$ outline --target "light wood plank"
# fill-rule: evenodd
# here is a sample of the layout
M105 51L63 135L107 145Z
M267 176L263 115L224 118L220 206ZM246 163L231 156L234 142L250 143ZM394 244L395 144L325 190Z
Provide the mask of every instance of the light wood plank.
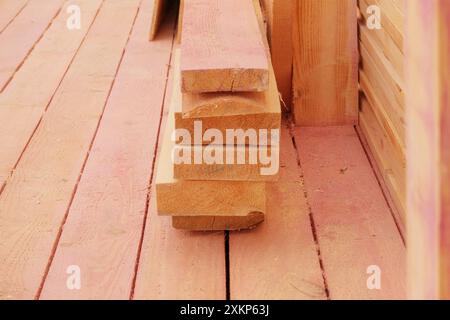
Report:
M293 27L294 65L293 88L293 110L296 124L302 126L356 124L358 114L358 65L356 5L356 0L304 0L295 2Z
M66 17L65 10L70 1L63 8L63 13L59 14L46 33L36 46L8 86L0 96L0 119L9 119L0 126L0 183L0 190L4 187L4 183L10 175L54 95L87 33L101 5L102 0L81 0L77 2L80 7L83 17L83 22L80 30L74 30L69 32L66 28Z
M407 84L406 103L407 108L408 176L407 180L408 186L407 207L408 211L407 234L408 260L408 287L409 299L450 299L450 130L450 2L433 0L407 0L406 5L406 13L407 19L405 49L406 63L405 67Z
M343 127L317 128L302 128L296 130L295 139L299 149L299 154L304 174L306 190L315 222L325 274L331 299L406 299L406 251L396 225L355 131L353 125ZM378 266L381 271L381 289L369 290L367 282L371 274L367 274L367 269L371 266Z
M164 18L165 11L167 7L167 1L165 0L153 0L153 7L151 19L149 38L150 41L154 40L157 35L160 26Z
M130 296L136 261L146 209L150 177L152 173L151 163L156 152L157 137L174 32L174 19L161 26L158 40L149 44L147 37L148 21L154 9L153 0L145 0L142 5L106 108L99 129L66 221L60 241L41 295L41 299L128 299ZM82 287L78 290L68 290L66 285L68 265L79 265L82 275Z
M297 157L289 131L284 122L281 138L281 165L279 182L267 184L267 210L265 222L254 230L249 232L230 233L230 279L231 299L325 299L326 295L316 247L313 237L301 175L297 162Z
M0 2L0 33L2 33L5 29L23 9L26 5L28 1L29 0L4 0Z
M14 20L5 31L0 34L0 46L3 50L0 50L0 92L3 91L23 62L33 47L39 40L59 11L64 1L65 0L30 0L28 4L24 9Z
M221 131L224 137L227 129L240 129L245 130L252 129L256 130L263 129L279 129L281 122L281 109L278 91L274 73L272 68L270 68L269 88L264 92L214 93L193 94L191 93L182 93L177 79L175 85L176 94L182 96L176 99L182 99L179 104L174 105L175 111L175 127L178 129L187 129L190 133L194 138L194 122L200 120L202 123L202 135L208 128L213 128Z
M105 2L86 40L63 81L40 125L0 197L0 233L4 236L0 246L0 258L3 262L0 266L0 298L33 298L37 293L56 239L63 222L81 171L101 116L138 8L139 0L124 1L120 0L111 0Z
M293 60L292 29L288 26L292 26L293 18L294 1L278 0L263 0L262 3L267 21L268 25L268 36L270 43L272 64L274 68L278 86L282 99L288 109L291 109L292 99L292 78Z
M260 31L252 0L189 0L184 3L182 24L181 59L182 87L183 92L192 92L196 93L205 92L238 91L262 91L267 90L269 78L268 69L268 60L263 41L263 36ZM200 14L203 18L199 19Z

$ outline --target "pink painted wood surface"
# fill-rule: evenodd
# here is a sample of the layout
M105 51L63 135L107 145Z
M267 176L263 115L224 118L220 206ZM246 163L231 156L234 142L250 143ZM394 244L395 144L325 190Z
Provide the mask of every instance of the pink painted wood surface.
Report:
M313 128L296 128L295 138L304 175L306 189L314 220L326 279L331 299L402 299L406 297L406 252L399 232L353 126L345 127ZM381 290L368 290L367 281L370 275L366 273L369 266L378 266L381 271Z
M92 142L108 96L139 6L140 0L110 0L105 2L87 38L62 83L12 176L0 196L0 207L1 217L0 232L2 240L0 247L0 275L0 298L30 299L38 295L42 279L45 275L50 256L53 255L55 242L59 234L86 158Z
M74 30L70 32L66 28L67 17L65 13L60 13L39 42L35 47L8 86L0 95L0 119L9 119L4 121L0 127L0 191L4 186L4 184L10 175L34 132L67 71L85 38L88 31L93 22L102 2L101 0L80 0L76 3L80 6L83 17L83 22L80 30ZM66 11L67 3L62 11Z
M297 163L297 155L285 121L281 133L280 178L278 182L268 183L266 187L267 197L267 211L265 221L254 230L243 232L230 232L230 273L231 299L326 299L326 294L316 246L314 240L309 217L309 211L302 184L301 171Z
M146 207L153 158L156 151L156 142L174 33L174 19L163 26L157 41L148 43L148 24L154 8L152 0L145 0L140 8L138 16L110 97L74 199L41 296L42 299L126 299L130 297ZM68 290L66 284L67 275L66 271L69 265L77 265L81 268L83 284L80 290Z
M8 27L5 31L0 34L0 69L0 92L2 92L6 86L34 46L39 40L61 8L64 0L30 0L27 6L20 13Z
M27 4L28 0L4 0L0 2L0 33L2 33L7 27L21 11L25 6Z

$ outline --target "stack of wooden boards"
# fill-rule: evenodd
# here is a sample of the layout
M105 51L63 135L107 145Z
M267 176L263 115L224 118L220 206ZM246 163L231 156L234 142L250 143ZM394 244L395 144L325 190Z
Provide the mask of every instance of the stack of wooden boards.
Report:
M174 228L196 230L231 230L248 229L263 221L266 208L265 182L277 180L279 163L279 133L281 122L281 109L275 77L269 58L268 48L263 33L260 13L252 0L190 0L184 2L180 50L176 50L171 105L158 164L156 184L158 214L172 216Z

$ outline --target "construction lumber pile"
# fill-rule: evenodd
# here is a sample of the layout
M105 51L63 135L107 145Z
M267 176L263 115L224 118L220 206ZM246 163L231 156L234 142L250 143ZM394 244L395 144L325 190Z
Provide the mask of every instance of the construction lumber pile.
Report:
M266 208L265 183L277 181L279 165L279 137L281 121L281 111L278 90L262 25L259 2L250 0L190 0L183 3L181 39L180 48L175 50L174 75L169 115L159 158L156 185L158 214L172 216L174 228L190 230L235 230L251 228L263 221Z

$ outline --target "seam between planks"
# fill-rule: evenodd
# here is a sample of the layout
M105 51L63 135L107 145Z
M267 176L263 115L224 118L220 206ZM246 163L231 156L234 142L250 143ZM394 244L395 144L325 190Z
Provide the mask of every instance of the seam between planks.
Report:
M148 189L143 222L140 239L139 238L138 250L136 258L134 272L131 284L129 300L133 300L135 292L137 278L142 250L143 243L145 235L146 227L152 194L152 187L154 180L156 161L158 153L158 149L160 136L165 103L167 98L167 93L169 81L169 74L172 67L172 60L174 49L175 40L177 27L177 23L174 23L172 35L172 41L170 53L169 58L169 64L167 65L166 76L166 81L163 94L163 98L161 103L160 112L160 119L158 124L158 128L156 134L156 142L154 147L153 156L151 163L151 172L149 181L148 185Z
M313 212L312 207L309 201L308 193L306 188L303 169L301 163L301 161L297 143L293 132L295 125L291 116L290 115L288 120L289 126L289 133L291 137L293 146L296 152L297 161L297 165L299 169L300 173L300 178L303 189L303 195L305 199L307 209L314 241L317 255L322 276L325 293L328 301L330 299L330 293L328 283L321 253L319 240L317 234L317 230Z
M8 86L13 79L15 75L20 69L28 58L36 46L40 41L51 26L56 18L61 12L65 4L65 3L66 2L62 3L60 7L52 18L49 23L43 31L42 33L34 43L32 47L30 48L25 56L18 66L16 67L14 71L5 83L1 89L0 87L0 93L4 93L3 92Z
M24 3L24 4L20 9L12 18L4 27L4 28L0 30L0 34L5 30L8 28L8 27L15 19L23 10L28 4L29 2L29 0Z
M100 11L103 6L105 0L103 0L97 11L83 38L70 61L59 82L52 94L39 119L29 138L25 144L17 160L9 173L9 177L14 172L26 151L30 143L41 123L43 118L46 113L62 83L71 67L79 51L84 43L86 38ZM8 182L6 178L2 185L0 185L0 196L5 188ZM27 56L31 53L31 51Z
M46 280L51 266L56 253L67 218L72 204L78 189L78 186L85 169L91 150L98 133L101 122L113 88L125 54L126 48L128 44L137 19L138 14L141 3L142 5L142 0L141 1L136 12L125 44L118 64L115 71L113 80L111 84L106 98L95 130L88 149L84 158L82 167L71 195L70 200L61 224L56 238L41 282L35 297L35 300L39 300L41 294ZM98 14L104 2L103 1L93 21L95 21ZM89 32L85 33L88 34Z

